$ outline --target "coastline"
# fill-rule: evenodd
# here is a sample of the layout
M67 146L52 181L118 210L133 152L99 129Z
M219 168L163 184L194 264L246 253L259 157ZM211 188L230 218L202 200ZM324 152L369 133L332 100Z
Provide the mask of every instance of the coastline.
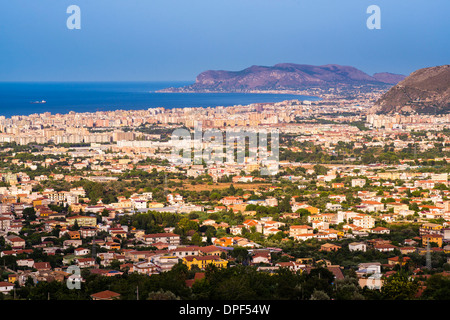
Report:
M274 103L294 99L315 101L321 99L314 96L303 96L297 92L276 91L268 92L203 92L160 92L169 86L178 86L180 82L130 83L118 83L114 82L102 83L0 83L0 89L3 93L0 97L0 115L8 118L16 116L29 116L35 114L49 113L56 114L66 114L70 112L82 113L89 112L108 112L118 110L145 110L155 108L171 109L176 108L201 108L246 105L257 103ZM36 101L45 101L45 103L29 103Z

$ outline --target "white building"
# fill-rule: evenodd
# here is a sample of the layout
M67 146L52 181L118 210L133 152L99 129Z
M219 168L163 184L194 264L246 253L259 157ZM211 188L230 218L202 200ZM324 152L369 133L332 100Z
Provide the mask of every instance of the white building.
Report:
M349 250L352 251L360 251L364 252L367 250L367 246L365 243L355 242L354 242L349 244Z
M0 292L3 294L7 294L14 289L14 284L7 282L0 282Z

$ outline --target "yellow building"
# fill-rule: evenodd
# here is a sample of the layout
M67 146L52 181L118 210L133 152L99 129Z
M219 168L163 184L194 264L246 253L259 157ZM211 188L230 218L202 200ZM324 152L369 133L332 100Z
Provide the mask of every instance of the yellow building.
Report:
M221 268L225 268L229 262L215 255L206 255L204 256L188 256L183 258L183 263L187 265L190 270L193 266L197 266L197 267L202 270L206 268L207 266L211 264L215 266Z
M84 211L87 206L86 204L79 203L75 203L70 205L70 210L75 213L79 213L80 211Z
M42 206L43 203L42 202L43 198L39 198L32 201L32 203L33 207L40 206Z
M308 207L304 208L308 211L313 215L318 214L320 211L320 209L315 207L309 206Z
M68 233L70 237L71 240L77 240L81 239L80 232L76 231L69 231Z
M422 242L423 246L426 246L429 242L431 243L435 243L440 247L442 247L443 240L443 236L439 234L425 234L427 235L422 235Z
M248 172L252 172L258 170L259 170L259 164L250 164L246 165L246 168Z
M66 220L69 226L71 226L75 224L75 221L77 221L78 226L95 226L97 225L97 221L96 217L86 216L82 216L79 215L75 216L67 217Z
M408 210L409 208L408 204L401 203L397 202L392 202L394 203L387 203L386 206L386 210L393 209L393 212L397 214L403 210Z
M14 282L18 281L18 279L17 274L11 273L13 274L9 274L8 277L8 282L11 283L16 283Z
M422 224L419 230L420 234L436 233L440 233L443 228L443 226L438 224L430 223L426 223Z
M148 208L163 208L164 206L164 204L163 203L153 202L149 202L148 204Z
M223 237L219 239L215 239L214 242L215 245L223 247L229 247L233 245L233 238L231 237Z

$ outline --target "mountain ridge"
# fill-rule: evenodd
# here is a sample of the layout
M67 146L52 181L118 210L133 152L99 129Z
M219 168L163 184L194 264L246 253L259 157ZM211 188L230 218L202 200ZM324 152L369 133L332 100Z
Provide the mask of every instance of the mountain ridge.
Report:
M346 87L358 85L392 85L405 78L405 76L386 72L377 73L372 76L352 66L345 66L334 64L329 64L318 66L304 64L286 63L280 63L273 66L262 66L254 65L244 69L236 71L216 70L208 70L200 73L193 84L179 88L168 88L160 91L167 92L240 92L264 90L303 90L315 87Z

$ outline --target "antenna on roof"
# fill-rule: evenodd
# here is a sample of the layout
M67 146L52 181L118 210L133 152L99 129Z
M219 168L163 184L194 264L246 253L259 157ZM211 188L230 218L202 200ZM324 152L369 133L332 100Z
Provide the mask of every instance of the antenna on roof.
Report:
M95 260L96 256L95 241L96 235L95 232L93 237L92 244L92 256Z
M431 270L432 267L431 262L430 244L430 240L429 239L427 244L426 261L426 268L430 270Z
M164 169L164 192L166 200L167 200L168 190L167 191L168 186L167 181L167 173Z

